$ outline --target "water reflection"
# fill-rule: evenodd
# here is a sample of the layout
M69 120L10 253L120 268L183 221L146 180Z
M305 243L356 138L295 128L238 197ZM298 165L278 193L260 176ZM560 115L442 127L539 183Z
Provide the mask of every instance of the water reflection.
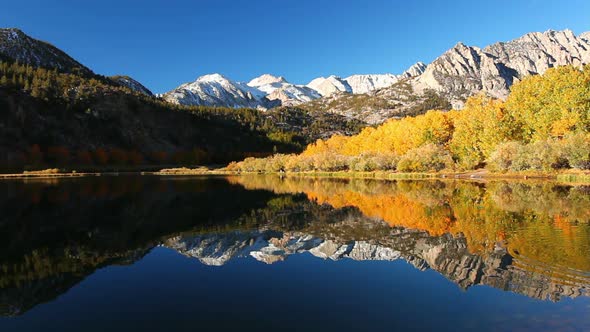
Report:
M156 246L165 246L208 265L220 266L235 258L248 257L270 264L282 261L295 254L308 253L322 259L338 260L342 259L391 261L401 259L421 270L433 269L464 289L481 284L539 299L557 301L565 297L585 296L590 282L589 187L559 185L551 183L511 183L498 181L485 184L468 182L327 180L252 176L200 179L133 177L92 178L43 181L13 181L0 183L0 242L0 315L20 315L40 303L53 300L101 267L117 264L133 264Z

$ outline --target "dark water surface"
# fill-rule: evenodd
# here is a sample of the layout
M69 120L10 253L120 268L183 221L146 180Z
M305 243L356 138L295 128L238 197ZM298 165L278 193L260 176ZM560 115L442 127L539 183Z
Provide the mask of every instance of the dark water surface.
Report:
M221 178L104 177L56 180L14 180L0 182L0 331L216 331L260 331L266 329L285 331L389 331L428 330L453 331L590 331L590 187L541 182L495 182L327 180L253 176Z

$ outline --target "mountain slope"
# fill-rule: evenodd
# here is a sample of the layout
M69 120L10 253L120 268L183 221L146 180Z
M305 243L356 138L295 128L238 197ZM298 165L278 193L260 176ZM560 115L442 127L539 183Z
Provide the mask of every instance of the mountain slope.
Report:
M0 54L7 58L37 67L41 67L51 69L56 69L61 72L68 73L74 73L85 76L90 76L94 75L92 71L77 61L61 50L50 44L30 37L18 29L12 28L5 29L0 27Z
M333 75L328 77L320 77L315 79L308 83L308 87L318 91L319 94L323 96L329 96L336 93L343 92L352 93L352 89L346 80L344 80L341 78Z
M109 77L112 80L116 82L116 83L126 87L132 90L149 96L153 96L153 93L147 88L139 82L132 78L128 76L121 75L118 75Z
M376 124L391 118L419 114L427 111L429 107L446 110L452 108L461 109L467 97L482 92L496 98L506 98L513 83L529 75L542 74L549 68L567 65L579 66L590 63L590 31L576 36L571 30L557 31L549 31L542 33L530 33L512 41L496 43L483 48L458 43L427 66L422 63L418 63L399 76L397 82L385 88L373 90L363 94L354 95L331 92L323 98L299 106L305 109L314 108ZM364 84L371 84L367 78ZM358 75L357 81L362 81ZM357 86L356 91L362 91Z
M419 91L426 89L433 89L449 96L453 101L454 106L460 108L467 97L481 91L493 97L504 98L508 95L510 86L517 80L529 75L542 74L549 68L558 66L571 65L578 66L590 63L590 44L587 33L576 36L571 30L557 31L550 30L543 33L536 32L527 34L510 42L501 42L490 45L482 49L465 45L461 42L428 65L424 73L412 81L412 85Z

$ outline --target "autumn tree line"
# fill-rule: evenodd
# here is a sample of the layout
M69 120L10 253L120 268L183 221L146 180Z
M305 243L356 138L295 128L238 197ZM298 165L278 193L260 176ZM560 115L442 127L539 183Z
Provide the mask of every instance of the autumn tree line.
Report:
M549 69L545 74L527 77L513 85L510 94L506 100L493 99L482 94L471 97L466 101L464 109L446 112L433 110L419 116L391 120L376 128L365 128L357 135L349 137L337 135L325 140L319 140L307 146L303 153L287 155L280 153L264 159L249 158L229 165L230 170L246 172L369 171L429 172L447 170L470 170L486 167L495 172L518 171L539 171L548 172L566 169L590 170L590 64L582 68L567 66Z

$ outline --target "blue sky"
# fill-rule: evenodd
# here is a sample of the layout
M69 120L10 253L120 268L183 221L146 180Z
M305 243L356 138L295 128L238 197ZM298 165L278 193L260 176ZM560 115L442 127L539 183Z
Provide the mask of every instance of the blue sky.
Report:
M259 1L219 0L115 0L88 1L72 0L4 1L0 15L0 26L20 28L34 37L51 42L96 72L104 75L127 74L137 79L155 92L164 92L204 74L218 72L234 80L245 81L264 73L282 75L293 83L306 83L315 77L333 74L343 76L358 73L399 73L417 61L429 62L459 41L470 45L483 46L498 41L513 39L527 32L569 28L578 33L590 30L590 0L572 1L524 0L475 1L315 0L263 0Z

